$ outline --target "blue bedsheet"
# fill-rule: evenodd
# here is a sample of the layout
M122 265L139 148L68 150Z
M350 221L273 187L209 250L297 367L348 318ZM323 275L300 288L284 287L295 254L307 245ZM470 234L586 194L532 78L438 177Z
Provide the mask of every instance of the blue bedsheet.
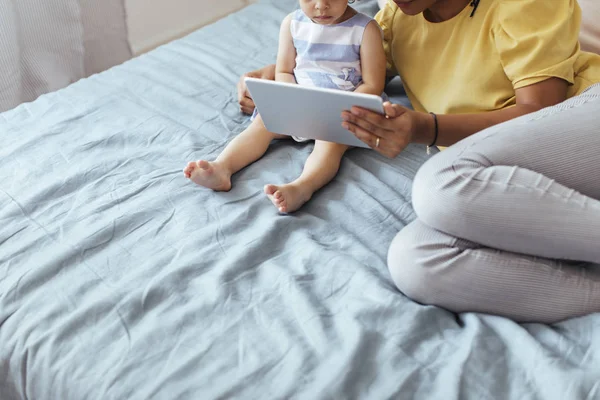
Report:
M588 316L552 326L516 324L506 319L475 314L454 315L442 309L418 305L396 291L386 269L386 251L394 235L415 216L410 204L412 177L427 157L422 146L413 146L393 161L367 150L351 150L344 159L339 175L300 211L292 215L280 215L262 192L263 184L288 182L298 176L313 144L276 143L260 161L236 174L232 191L221 194L199 188L184 179L181 170L187 161L214 157L249 121L237 111L235 84L240 74L274 60L279 22L296 4L296 0L272 0L253 5L215 24L108 71L0 115L0 399L297 399L600 399L600 316ZM358 6L372 13L375 1L362 1Z

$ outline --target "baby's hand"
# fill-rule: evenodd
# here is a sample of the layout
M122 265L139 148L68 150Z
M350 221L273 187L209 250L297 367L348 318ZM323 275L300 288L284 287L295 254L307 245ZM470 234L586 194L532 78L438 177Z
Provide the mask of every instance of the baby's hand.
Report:
M270 65L257 70L246 73L242 76L238 82L237 86L238 98L238 102L240 106L240 111L246 114L252 114L255 108L255 105L248 90L245 82L245 78L249 77L253 78L273 80L275 79L275 65Z

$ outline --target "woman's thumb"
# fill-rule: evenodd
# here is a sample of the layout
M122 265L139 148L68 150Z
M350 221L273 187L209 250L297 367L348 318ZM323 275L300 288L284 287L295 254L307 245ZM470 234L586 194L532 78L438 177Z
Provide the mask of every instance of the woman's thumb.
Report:
M408 109L397 104L393 104L389 102L385 102L384 105L384 110L387 117L392 118L396 118L400 116L405 113Z

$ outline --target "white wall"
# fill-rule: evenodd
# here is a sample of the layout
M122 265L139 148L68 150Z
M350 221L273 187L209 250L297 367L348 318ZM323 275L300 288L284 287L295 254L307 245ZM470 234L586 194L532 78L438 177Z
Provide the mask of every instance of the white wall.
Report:
M183 36L205 25L215 21L254 2L256 0L125 0L128 22L129 38L134 54L139 54L172 40Z

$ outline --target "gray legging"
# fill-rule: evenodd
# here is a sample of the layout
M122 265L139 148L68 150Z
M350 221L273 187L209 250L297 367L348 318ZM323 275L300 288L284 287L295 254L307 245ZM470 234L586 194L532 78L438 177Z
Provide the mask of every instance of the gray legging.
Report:
M432 157L418 172L413 187L413 205L418 218L395 237L389 250L388 262L393 280L400 290L418 302L440 306L456 312L481 312L504 316L520 321L552 323L568 318L600 311L600 245L600 83L580 95L560 104L484 130Z

